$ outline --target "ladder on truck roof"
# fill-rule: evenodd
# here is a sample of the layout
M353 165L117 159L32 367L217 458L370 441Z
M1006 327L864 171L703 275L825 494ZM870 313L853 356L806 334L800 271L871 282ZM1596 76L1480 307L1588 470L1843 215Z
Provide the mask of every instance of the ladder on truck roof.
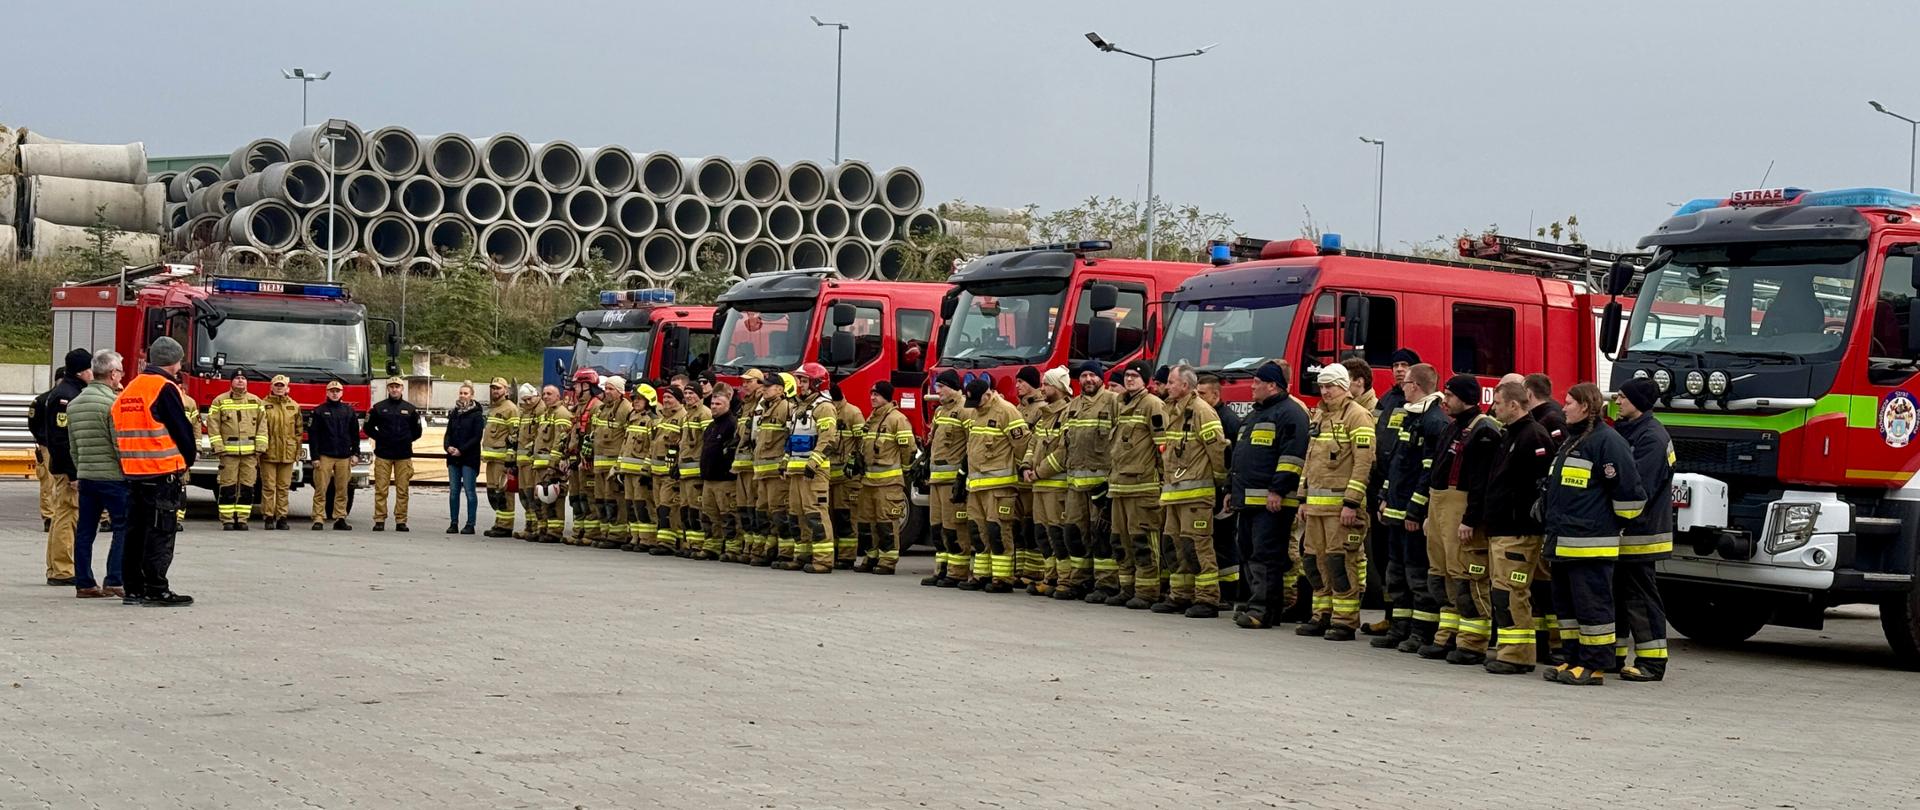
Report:
M1598 289L1594 275L1603 273L1616 257L1623 255L1638 256L1643 266L1646 256L1636 254L1617 254L1589 251L1585 245L1562 245L1503 237L1491 233L1477 239L1463 235L1457 244L1460 258L1399 254L1339 248L1320 252L1324 257L1333 255L1417 264L1555 278L1588 284ZM1248 237L1238 237L1227 243L1230 255L1239 260L1259 260L1266 246L1276 241L1310 241L1306 240L1267 240ZM1473 242L1476 247L1488 241L1497 248L1469 251L1468 243ZM1516 252L1513 248L1523 247L1526 253Z
M77 282L67 282L61 286L89 287L114 285L119 288L123 297L130 297L133 291L145 286L191 277L200 273L197 265L159 263L136 268L128 267L115 274Z

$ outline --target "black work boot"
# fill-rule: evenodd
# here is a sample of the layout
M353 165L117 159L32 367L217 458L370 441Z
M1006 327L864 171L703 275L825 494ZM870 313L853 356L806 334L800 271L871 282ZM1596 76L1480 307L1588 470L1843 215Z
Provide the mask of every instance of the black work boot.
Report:
M1352 641L1356 636L1356 631L1352 628L1341 626L1332 626L1327 628L1322 637L1324 640L1333 641Z
M1632 682L1656 682L1663 681L1666 667L1666 659L1637 659L1634 664L1622 668L1619 673L1622 680Z
M1206 619L1218 618L1219 609L1216 605L1200 603L1194 603L1185 610L1184 614L1187 618Z
M1235 612L1233 619L1236 626L1245 629L1267 629L1271 627L1262 618L1246 611Z
M1315 616L1295 627L1296 636L1323 636L1329 631L1330 617L1324 616Z
M1484 652L1473 651L1456 648L1447 654L1445 659L1449 664L1458 665L1483 665L1486 661L1486 656Z
M1432 660L1443 660L1453 648L1451 645L1443 645L1431 642L1421 644L1416 653L1422 658Z
M1394 649L1407 639L1409 632L1406 619L1394 620L1386 633L1371 639L1369 643L1371 647L1379 649Z
M1111 594L1104 602L1105 605L1111 607L1126 607L1135 597L1132 591L1127 590Z
M1113 592L1098 587L1097 586L1084 595L1083 601L1089 604L1105 604L1109 598L1113 597Z
M1490 660L1484 665L1484 669L1490 674L1503 675L1525 674L1533 672L1536 668L1532 665L1521 665L1499 660Z

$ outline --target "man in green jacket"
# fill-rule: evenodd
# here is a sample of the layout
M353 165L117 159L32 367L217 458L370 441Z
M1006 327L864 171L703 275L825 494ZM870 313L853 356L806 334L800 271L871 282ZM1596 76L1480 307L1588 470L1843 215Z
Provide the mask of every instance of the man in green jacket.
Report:
M121 470L112 421L112 406L124 380L123 359L118 352L104 350L92 355L90 382L67 406L67 437L78 481L78 516L75 527L75 585L78 598L125 597L122 582L122 563L128 508L129 490ZM93 547L103 510L109 518L112 535L103 588L96 585L91 565Z

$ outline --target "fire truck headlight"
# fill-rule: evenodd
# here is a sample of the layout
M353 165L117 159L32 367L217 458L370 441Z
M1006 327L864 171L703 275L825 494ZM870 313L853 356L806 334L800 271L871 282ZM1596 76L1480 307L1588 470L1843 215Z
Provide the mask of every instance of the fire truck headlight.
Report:
M1805 545L1810 541L1820 510L1820 503L1804 503L1780 502L1770 506L1768 520L1768 532L1765 548L1770 553L1778 553L1792 550Z
M1707 376L1707 390L1713 396L1718 397L1723 396L1727 392L1729 381L1728 373L1717 370Z
M1687 394L1694 396L1699 396L1704 389L1705 381L1704 374L1697 370L1688 372L1685 381L1685 386Z
M1665 394L1669 392L1673 382L1671 373L1667 370L1663 368L1654 371L1652 377L1661 394Z

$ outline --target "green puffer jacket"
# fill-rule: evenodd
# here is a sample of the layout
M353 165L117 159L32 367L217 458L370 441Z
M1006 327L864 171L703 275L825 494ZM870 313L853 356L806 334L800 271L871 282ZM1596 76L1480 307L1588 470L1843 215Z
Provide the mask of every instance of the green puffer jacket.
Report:
M114 436L112 421L112 407L116 397L115 389L103 382L92 382L69 403L67 412L69 445L79 480L124 481Z

